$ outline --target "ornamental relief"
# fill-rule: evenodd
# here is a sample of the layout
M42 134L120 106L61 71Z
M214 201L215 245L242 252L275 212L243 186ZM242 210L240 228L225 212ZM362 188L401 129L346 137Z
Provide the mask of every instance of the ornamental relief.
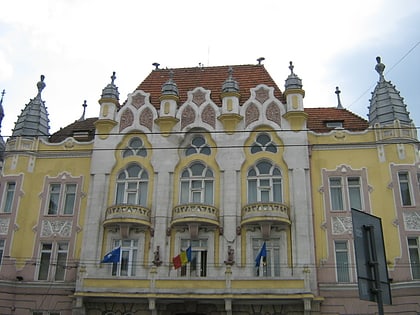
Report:
M150 131L152 130L153 120L153 114L150 108L145 108L142 112L139 119L140 121L140 125L142 125L149 129Z
M246 108L245 115L245 122L246 126L250 125L253 122L257 121L259 118L259 111L256 105L252 103Z
M145 95L138 93L132 97L132 102L131 102L133 106L137 109L138 109L145 104Z
M266 115L267 119L276 123L280 126L281 122L281 113L279 107L274 103L270 103L267 107L266 111Z
M216 114L214 108L209 105L207 105L204 109L201 116L202 116L202 120L203 122L208 124L214 128L215 128L216 120Z
M182 113L181 118L181 129L183 129L187 126L193 123L194 123L196 116L195 112L189 104L188 106L186 106Z
M68 220L69 221L49 220L43 220L42 222L41 237L59 236L62 237L69 237L71 236L72 226L72 221Z
M131 126L133 124L134 120L134 115L131 110L127 109L125 109L121 116L120 121L120 131L121 131L127 127Z
M332 234L336 235L343 234L351 234L352 232L352 220L350 216L345 216L347 217L333 217L331 218L332 222Z
M405 212L403 213L404 223L405 230L414 231L420 231L420 212L415 211Z
M10 218L3 218L1 219L0 220L0 235L7 235L8 233L9 228Z
M269 90L262 87L259 88L259 89L255 91L256 97L255 95L255 99L259 101L262 105L269 97Z

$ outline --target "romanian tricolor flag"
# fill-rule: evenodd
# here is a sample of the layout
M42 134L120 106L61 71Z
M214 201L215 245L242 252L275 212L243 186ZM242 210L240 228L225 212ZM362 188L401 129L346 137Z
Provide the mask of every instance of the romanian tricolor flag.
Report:
M189 246L185 251L181 251L181 253L173 258L173 264L175 269L177 269L185 265L189 262L191 262L191 246Z

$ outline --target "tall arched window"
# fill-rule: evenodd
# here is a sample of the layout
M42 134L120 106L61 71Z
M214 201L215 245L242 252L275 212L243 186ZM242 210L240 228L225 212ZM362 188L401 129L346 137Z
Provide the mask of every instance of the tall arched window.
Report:
M147 202L148 184L148 176L147 172L143 168L136 164L132 164L125 169L119 173L117 180L116 204L126 204L139 205L146 206Z
M282 191L282 179L281 172L279 168L268 161L261 161L254 166L250 168L247 175L248 189L248 203L265 202L283 202Z
M212 170L200 162L196 162L184 170L181 175L181 183L180 202L181 204L190 203L202 203L210 205L213 205L213 187L214 179Z

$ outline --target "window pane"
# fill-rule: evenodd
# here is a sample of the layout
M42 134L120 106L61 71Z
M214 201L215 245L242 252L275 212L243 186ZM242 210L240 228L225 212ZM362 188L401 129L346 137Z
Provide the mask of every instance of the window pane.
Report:
M282 202L282 192L281 179L273 179L273 201L276 202Z
M204 166L202 164L198 163L195 164L191 166L192 175L195 176L202 176L203 174Z
M272 166L271 163L265 162L261 162L257 164L257 168L258 168L260 174L269 174Z
M399 176L400 188L401 197L402 203L404 206L408 206L412 205L411 198L410 188L409 183L409 174L406 172L401 172L397 175Z
M146 206L147 202L147 198L148 188L147 182L141 182L140 185L140 190L139 195L140 193L139 200L139 205Z
M330 185L331 205L331 209L334 210L344 210L343 204L343 200L341 182L341 178L330 178L329 181Z
M271 141L270 137L269 136L265 134L260 134L262 135L258 135L257 140L257 142L264 146Z
M192 142L193 145L197 147L199 147L205 144L205 141L203 137L199 136L198 136L194 138Z
M117 186L116 200L116 204L123 204L124 202L124 201L125 183L118 183Z
M61 184L51 184L50 187L49 205L48 208L48 214L57 214L58 212L59 199L60 189Z
M181 183L181 203L184 204L188 203L189 201L189 192L190 194L189 187L189 182L184 181L182 182Z
M416 238L409 238L408 240L409 250L410 262L412 274L413 279L420 279L420 256L418 239Z
M66 187L66 191L64 209L64 214L73 214L75 201L76 193L76 185L74 184L67 184Z
M349 272L349 264L348 257L347 242L343 241L336 241L335 244L336 257L337 275L337 281L340 282L348 282L350 281Z
M204 199L205 204L212 205L213 203L213 182L211 181L206 181L205 184L205 201Z
M4 252L5 246L5 240L1 239L0 240L0 265L1 265Z
M15 182L8 182L7 185L6 190L6 194L4 207L3 211L6 213L10 213L12 209L12 205L14 196L15 188L16 185Z
M128 274L129 256L129 251L125 250L122 250L121 253L121 274L119 275L123 276L127 276Z
M67 252L62 252L64 253L58 253L57 258L57 264L56 269L55 280L60 281L64 280L65 272L67 257Z
M43 244L41 254L39 271L38 280L47 280L49 271L51 254L52 244Z
M248 180L248 203L256 203L257 201L257 181L254 179L250 180Z

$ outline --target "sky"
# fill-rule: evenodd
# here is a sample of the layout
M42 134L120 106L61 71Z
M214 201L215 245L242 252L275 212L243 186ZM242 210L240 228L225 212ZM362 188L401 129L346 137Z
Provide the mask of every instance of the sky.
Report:
M337 103L336 86L341 90L340 98L343 106L367 120L369 100L379 77L375 70L376 56L380 56L385 66L385 79L390 80L401 93L416 127L420 126L420 2L416 0L296 0L292 1L278 0L211 0L157 0L149 1L127 0L15 0L0 2L0 91L5 90L3 105L5 113L0 134L5 138L10 135L18 116L29 101L37 95L36 85L41 75L45 75L45 88L42 93L49 114L51 134L81 118L83 111L83 101L87 102L86 117L97 117L99 113L99 100L102 90L111 80L112 72L116 72L116 83L120 93L120 104L127 98L154 68L153 63L158 62L162 68L256 64L259 57L264 57L264 65L282 91L285 80L290 73L289 62L293 61L295 73L302 79L305 92L304 107L335 107Z

